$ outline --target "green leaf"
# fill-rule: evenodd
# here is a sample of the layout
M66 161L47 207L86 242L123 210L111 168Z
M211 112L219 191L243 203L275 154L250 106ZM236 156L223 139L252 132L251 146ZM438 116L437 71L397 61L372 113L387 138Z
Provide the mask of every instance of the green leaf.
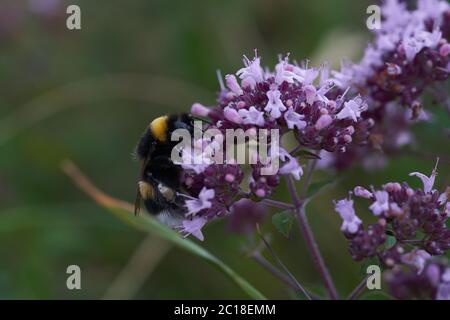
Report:
M109 210L120 219L136 228L161 237L178 247L190 253L207 261L233 280L249 297L259 300L265 300L266 297L228 266L216 257L200 246L191 240L181 237L179 233L160 223L156 220L148 215L141 214L137 216L122 208L118 207L108 207Z
M397 242L395 237L390 235L388 235L386 240L385 245L386 249L388 249L394 246L396 243Z
M290 237L289 236L292 226L294 219L293 215L288 211L284 211L274 214L272 217L272 221L277 230L286 237Z

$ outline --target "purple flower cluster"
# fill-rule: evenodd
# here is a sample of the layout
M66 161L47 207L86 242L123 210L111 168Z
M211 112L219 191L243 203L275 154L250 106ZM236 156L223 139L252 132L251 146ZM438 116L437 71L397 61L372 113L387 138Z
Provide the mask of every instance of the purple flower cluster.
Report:
M450 300L450 267L443 261L429 260L423 265L421 271L414 267L406 266L397 266L393 269L385 273L384 280L389 285L390 293L394 298L401 299L422 299L445 300Z
M239 166L234 164L211 164L206 166L202 171L196 171L190 168L184 170L182 178L187 191L196 198L186 200L185 203L187 209L186 220L183 221L180 231L187 235L191 234L203 241L203 235L200 231L208 221L219 217L223 217L229 213L229 209L232 204L239 199L240 185L244 176L243 172Z
M341 229L349 242L349 249L353 259L359 261L367 258L376 257L387 267L392 267L399 263L414 264L418 267L420 259L428 258L432 255L441 255L450 248L450 230L445 224L450 215L449 188L441 194L433 188L435 178L437 174L436 168L429 177L417 172L413 172L409 175L418 177L423 181L424 187L414 190L406 183L391 182L384 185L381 190L369 189L358 186L349 194L372 201L369 210L379 220L365 228L360 218L356 215L353 205L353 200L345 199L335 202L335 209L343 220ZM388 237L393 238L393 243L388 243Z
M381 8L383 19L380 30L375 30L375 40L368 46L362 59L358 64L343 63L341 71L335 73L335 83L344 90L349 87L356 91L368 99L372 108L382 107L392 101L397 101L401 104L414 109L413 116L418 117L421 104L420 97L425 89L433 84L449 79L450 45L447 38L450 13L450 6L447 1L437 0L418 0L416 10L408 10L406 4L397 0L386 0Z
M216 129L224 138L228 129L241 130L254 137L263 129L271 130L276 129L280 137L289 132L293 132L299 146L314 150L325 150L329 152L344 152L352 142L355 131L366 131L374 124L370 117L362 121L362 114L367 108L365 101L359 96L346 100L346 91L337 97L333 88L334 84L329 78L330 70L326 64L317 69L290 63L287 57L280 60L273 72L263 69L260 64L260 58L256 54L252 61L244 56L244 66L235 73L226 75L222 85L217 105L209 108L195 102L190 112L195 116L209 119L209 123L203 126L203 130ZM183 182L187 190L196 200L188 200L186 206L191 217L204 219L196 226L200 226L205 221L226 215L231 204L243 196L260 200L271 195L280 180L280 175L291 175L298 180L304 172L297 158L280 146L268 140L269 148L268 153L272 162L274 157L280 162L279 170L270 175L264 174L261 170L273 164L264 162L257 154L255 161L251 164L251 172L247 187L249 193L241 191L244 176L242 166L234 159L227 159L224 164L218 164L211 160L215 147L219 147L218 135L212 139L204 138L194 142L200 151L184 155L183 172ZM214 194L206 201L200 200L203 194ZM181 228L187 234L196 234L188 228ZM203 159L200 164L192 164L195 158Z
M256 56L251 60L245 57L244 61L245 67L237 71L235 75L230 74L225 76L225 84L221 89L217 107L207 108L199 104L193 104L192 113L197 116L208 117L212 122L211 126L222 131L229 129L240 129L256 133L260 129L278 129L281 135L291 130L301 146L315 150L326 150L330 152L344 152L347 146L352 143L356 127L366 131L373 123L371 119L361 120L361 114L367 109L367 105L359 96L345 102L345 94L336 98L333 89L333 83L329 78L330 70L326 64L317 69L299 66L288 62L288 58L280 59L273 73L263 69L260 65L260 58ZM271 190L278 184L279 177L266 177L259 175L262 164L258 163L253 166L252 178L250 182L250 189L259 199L271 194ZM301 168L295 158L282 148L276 151L281 161L286 164L280 171L281 174L291 174L298 180L302 173ZM320 75L319 86L312 84Z
M449 76L450 68L450 6L446 0L418 0L415 10L408 9L406 3L398 0L385 0L381 8L382 17L381 29L374 31L375 38L368 46L360 62L355 64L344 60L340 72L333 72L333 80L341 92L350 88L351 95L359 94L367 101L369 108L363 115L363 119L372 119L374 124L369 131L360 130L368 142L365 146L354 144L348 147L346 153L329 155L322 166L344 169L357 161L362 162L367 168L374 169L385 165L386 155L398 153L401 147L411 144L416 140L410 130L411 124L432 119L429 112L423 109L423 98L426 93L431 93L436 100L442 103L446 100L446 90L442 87ZM374 151L383 150L383 155ZM378 160L375 164L374 157Z
M225 80L227 86L222 88L217 106L208 112L200 112L201 115L207 114L213 121L215 126L222 130L230 128L235 129L279 129L282 134L292 129L301 145L316 150L322 149L332 152L338 151L343 152L346 146L351 143L356 124L360 125L362 112L367 109L366 103L359 97L345 101L345 94L337 98L333 92L333 82L329 77L330 70L326 64L317 69L299 66L295 64L290 64L287 58L281 59L275 67L275 72L264 71L260 65L260 58L256 56L253 60L244 59L245 67L239 70L236 74L241 79L240 84L235 75L226 75ZM320 79L318 87L313 84L320 74Z
M411 130L411 125L417 122L411 119L411 110L398 107L395 102L389 102L383 108L371 109L365 112L364 116L371 115L370 120L373 124L369 129L355 127L356 131L353 137L355 142L360 142L348 146L345 153L332 153L322 152L318 167L324 169L334 168L338 170L342 170L346 169L355 163L360 163L366 170L376 170L385 166L387 162L387 156L395 155L400 153L403 147L414 145L416 140ZM430 118L427 113L423 112L420 121L426 120Z

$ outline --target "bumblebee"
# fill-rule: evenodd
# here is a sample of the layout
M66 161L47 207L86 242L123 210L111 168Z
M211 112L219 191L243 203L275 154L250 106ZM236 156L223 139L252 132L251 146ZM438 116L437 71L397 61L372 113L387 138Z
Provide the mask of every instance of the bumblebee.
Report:
M178 142L176 141L171 141L171 135L174 130L179 129L187 129L192 135L193 129L193 120L190 115L186 114L176 115L162 116L155 119L150 123L141 137L136 148L136 154L141 164L135 204L135 214L139 214L140 206L142 200L149 213L154 215L162 222L170 225L184 216L183 211L184 198L179 196L181 190L180 181L181 169L179 165L174 164L171 158L172 150Z

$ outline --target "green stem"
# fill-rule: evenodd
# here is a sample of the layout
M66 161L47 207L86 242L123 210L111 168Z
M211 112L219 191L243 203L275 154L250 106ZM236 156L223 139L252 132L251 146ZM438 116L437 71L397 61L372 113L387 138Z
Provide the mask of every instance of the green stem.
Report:
M308 171L306 175L304 184L301 191L300 198L297 194L295 184L292 177L287 177L287 186L293 200L295 207L293 211L297 219L299 227L305 240L307 246L311 254L316 267L324 283L330 298L334 300L339 298L332 279L321 254L313 233L309 225L304 208L302 200L306 194L310 182L312 177L312 172L315 166L315 159L308 167Z

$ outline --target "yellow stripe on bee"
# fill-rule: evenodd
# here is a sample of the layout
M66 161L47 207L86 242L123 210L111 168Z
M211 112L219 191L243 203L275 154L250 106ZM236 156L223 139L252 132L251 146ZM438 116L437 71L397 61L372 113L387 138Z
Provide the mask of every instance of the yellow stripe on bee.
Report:
M155 139L159 140L161 142L166 142L167 140L168 121L168 117L166 116L162 116L153 120L150 124L150 128L151 132Z
M154 197L154 190L152 186L148 183L144 181L139 181L138 184L139 190L140 196L141 194L142 199L146 200L155 198Z

